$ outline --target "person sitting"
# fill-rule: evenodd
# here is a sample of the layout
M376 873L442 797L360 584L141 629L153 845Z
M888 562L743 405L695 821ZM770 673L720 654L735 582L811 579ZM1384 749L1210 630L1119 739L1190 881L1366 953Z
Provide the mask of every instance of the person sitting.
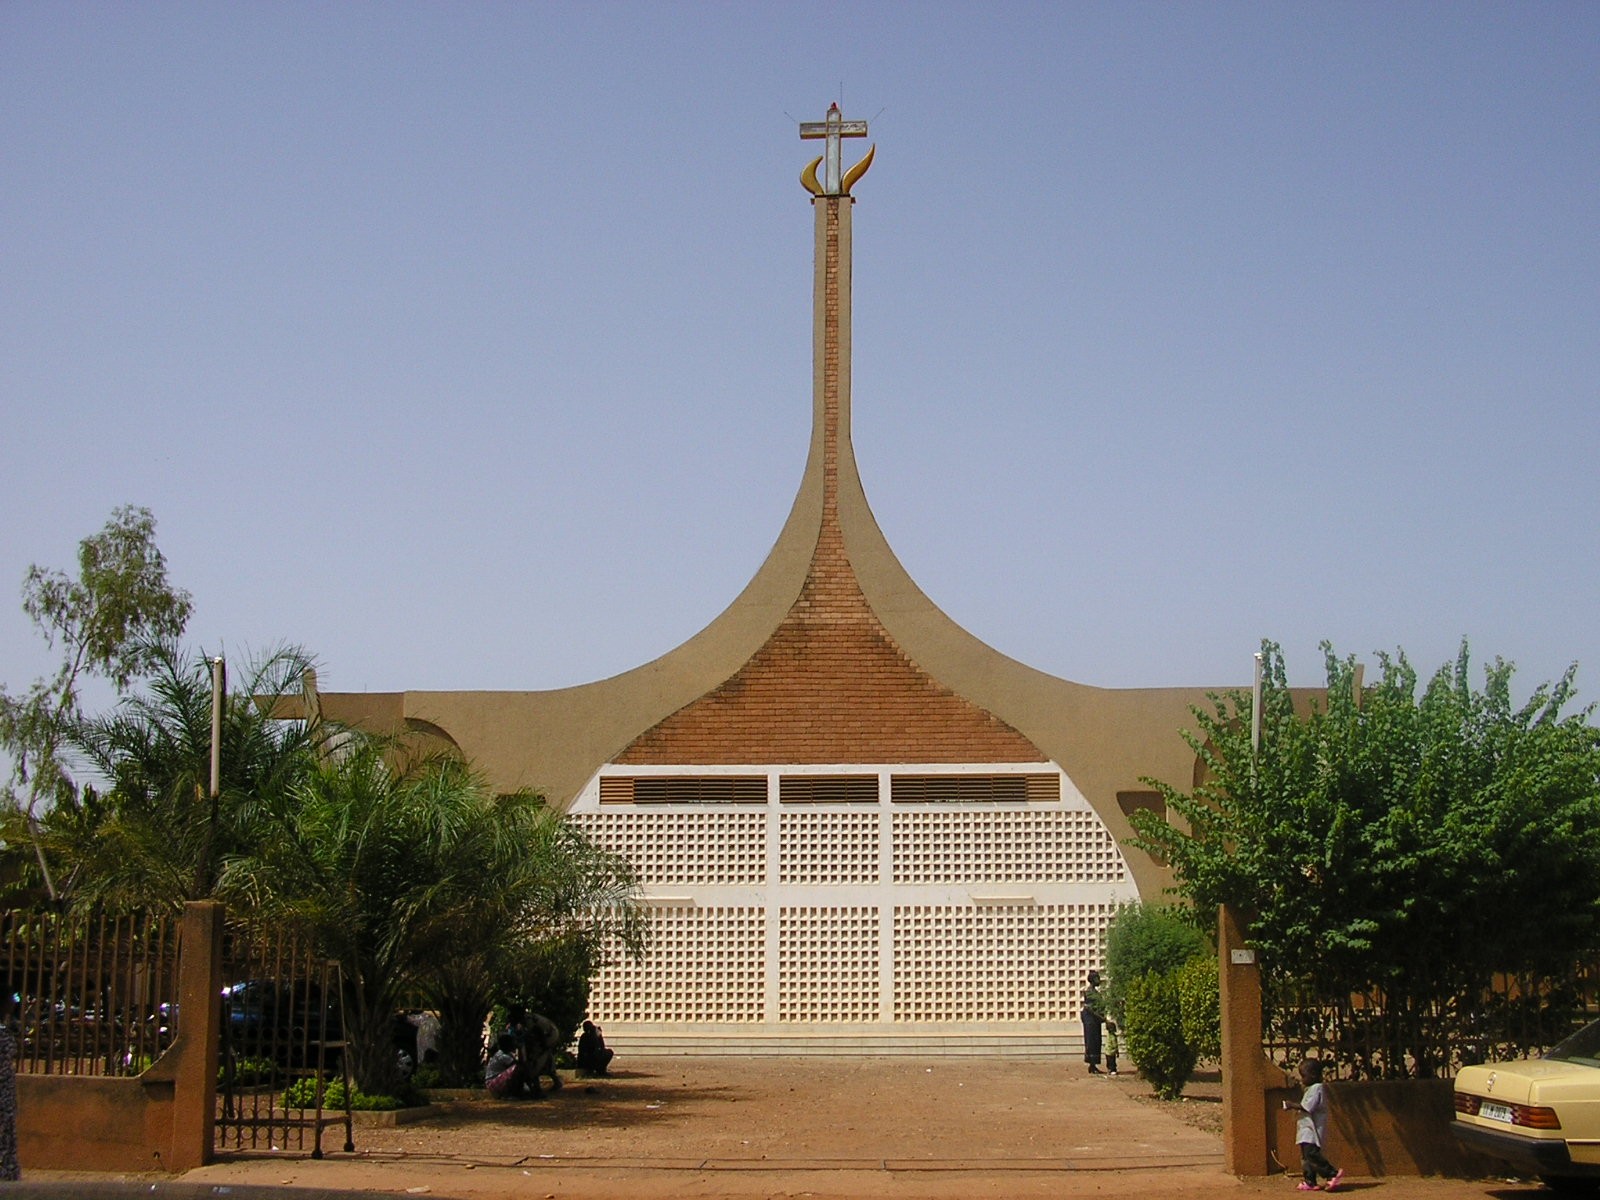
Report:
M498 1039L496 1051L489 1057L485 1070L485 1086L490 1096L497 1099L516 1098L524 1096L538 1097L542 1092L537 1076L530 1076L526 1064L517 1051L517 1041L511 1033L502 1033Z
M579 1070L590 1076L606 1076L608 1066L614 1056L614 1051L606 1047L600 1029L591 1021L585 1020L582 1025L582 1031L578 1041L576 1063Z

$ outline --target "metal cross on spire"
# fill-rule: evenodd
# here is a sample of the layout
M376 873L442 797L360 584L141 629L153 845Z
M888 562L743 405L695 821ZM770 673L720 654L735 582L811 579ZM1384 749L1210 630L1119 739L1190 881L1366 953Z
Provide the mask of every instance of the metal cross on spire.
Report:
M802 175L802 184L816 196L848 196L850 187L868 169L876 147L869 149L868 154L846 174L842 168L842 138L867 136L868 126L867 121L845 121L837 103L832 103L823 122L802 122L799 128L801 140L825 139L825 154L807 166ZM816 166L825 161L824 181L820 185L816 178Z

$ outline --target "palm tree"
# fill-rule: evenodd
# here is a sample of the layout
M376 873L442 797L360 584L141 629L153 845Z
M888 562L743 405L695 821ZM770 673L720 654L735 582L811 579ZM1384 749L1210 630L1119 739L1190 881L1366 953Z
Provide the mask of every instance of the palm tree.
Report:
M214 896L223 864L252 846L259 815L311 768L326 732L319 723L278 720L278 702L298 692L311 661L297 649L281 649L250 664L224 702L221 732L221 790L214 804L209 796L212 708L210 661L160 643L147 648L150 674L144 690L123 700L109 715L77 721L68 736L77 759L104 782L65 796L43 819L40 842L66 901L78 906L104 902L176 910L186 901Z
M391 742L351 733L344 744L289 790L282 807L265 816L256 853L231 861L222 880L222 893L305 931L343 969L345 1033L355 1082L368 1093L390 1093L400 1080L391 1034L393 1019L404 998L426 988L479 1024L488 1004L479 1002L483 988L498 989L526 945L626 922L602 917L598 910L622 903L632 885L625 868L587 844L528 792L500 797L464 763L449 757L411 758Z
M639 952L644 926L636 902L636 878L624 858L598 847L532 791L496 797L492 833L480 846L487 886L471 890L454 918L460 928L442 939L421 984L441 1019L440 1066L446 1078L459 1083L474 1078L483 1063L482 1023L492 1005L563 993L579 997L574 1013L547 1008L545 1012L570 1034L582 1016L590 978L611 954Z

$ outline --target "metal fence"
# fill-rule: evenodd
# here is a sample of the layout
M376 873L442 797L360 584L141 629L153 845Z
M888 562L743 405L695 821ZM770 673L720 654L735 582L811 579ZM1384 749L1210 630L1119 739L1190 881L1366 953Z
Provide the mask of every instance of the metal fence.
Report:
M1315 992L1302 982L1263 973L1263 1048L1274 1062L1288 1069L1305 1057L1319 1058L1343 1079L1450 1078L1464 1065L1536 1054L1547 1049L1600 1015L1600 962L1590 962L1560 977L1501 975L1489 987L1425 1001L1389 997L1381 988L1365 987L1331 995Z
M167 917L141 913L66 914L54 911L14 910L0 914L0 966L5 970L4 993L14 1003L13 1024L19 1030L17 1070L24 1073L117 1076L140 1075L166 1048L175 1036L177 1016L177 922Z
M222 1038L215 1148L227 1152L306 1150L320 1159L324 1130L342 1122L345 1151L353 1150L349 1102L351 1091L343 1030L342 975L337 965L321 957L291 932L232 919L225 926L223 942Z

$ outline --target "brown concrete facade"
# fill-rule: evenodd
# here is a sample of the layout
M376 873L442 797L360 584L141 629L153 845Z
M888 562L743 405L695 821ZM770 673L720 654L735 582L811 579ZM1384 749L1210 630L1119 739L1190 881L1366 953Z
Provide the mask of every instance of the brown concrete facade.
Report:
M457 748L502 788L534 787L564 808L604 764L620 762L770 763L1054 761L1064 770L1120 843L1132 833L1117 794L1147 790L1140 777L1152 776L1186 788L1194 782L1195 759L1179 735L1205 690L1194 688L1112 690L1078 684L1037 671L999 653L951 621L918 587L895 557L870 510L850 441L852 197L815 198L813 429L807 464L790 514L766 560L733 603L694 638L659 658L614 678L576 687L530 692L475 691L323 694L320 704L329 717L378 729L416 732ZM1168 880L1159 865L1129 849L1127 855L1139 894L1154 899Z

